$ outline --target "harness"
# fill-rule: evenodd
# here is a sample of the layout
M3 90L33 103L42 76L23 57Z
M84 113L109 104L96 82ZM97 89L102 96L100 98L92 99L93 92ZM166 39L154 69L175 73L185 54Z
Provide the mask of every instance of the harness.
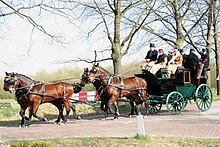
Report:
M43 81L41 84L41 93L33 92L31 91L35 85L37 83L33 82L32 83L29 88L27 92L24 94L23 95L27 100L28 98L26 97L30 94L41 96L41 100L40 104L44 103L43 102L45 97L51 97L56 99L61 98L66 98L66 87L64 83L62 83L63 85L64 90L63 91L63 96L58 96L50 95L45 93L45 84ZM21 87L23 88L18 88L22 90L21 91L21 92L19 91L16 95L16 96L20 93L23 92L22 89L26 87Z
M133 89L129 89L124 87L124 80L121 76L110 74L108 79L107 84L104 88L105 92L106 90L109 86L112 86L120 90L120 95L119 93L120 97L121 99L122 97L122 90L125 90L131 92L137 91L141 90L142 91L146 90L146 88L141 88ZM120 81L120 86L116 85L117 84L112 84L115 76L119 77ZM140 93L139 91L138 93L138 97L139 95L140 99L144 101L144 100L141 94Z

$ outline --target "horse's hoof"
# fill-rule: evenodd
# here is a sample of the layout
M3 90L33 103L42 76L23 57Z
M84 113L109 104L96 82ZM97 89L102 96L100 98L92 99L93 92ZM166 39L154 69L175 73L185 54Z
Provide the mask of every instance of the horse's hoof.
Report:
M117 119L118 121L118 116L116 116L112 119L115 120Z
M24 128L29 128L29 125L20 125L17 127Z
M80 116L76 116L77 121L78 120L81 120L81 117Z
M102 118L99 119L101 120L106 120L106 117Z
M60 122L56 120L54 123L54 124L58 124Z
M57 124L61 125L64 125L66 123L61 122Z
M133 114L129 114L128 117L131 117L129 118L133 117Z
M42 120L43 121L48 121L47 118L44 117Z

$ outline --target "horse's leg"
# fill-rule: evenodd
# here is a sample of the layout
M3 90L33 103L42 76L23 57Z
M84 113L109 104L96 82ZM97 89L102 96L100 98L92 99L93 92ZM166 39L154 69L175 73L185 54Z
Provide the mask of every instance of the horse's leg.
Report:
M37 116L36 112L37 113L40 103L39 104L36 100L34 104L33 103L32 111L32 115L40 121L47 121L47 119L43 117L44 118L42 118L38 116Z
M64 104L66 111L66 115L63 121L63 123L67 122L67 118L68 118L70 111L70 107L71 109L70 105L71 101L70 103L66 100L64 100Z
M104 113L104 119L106 119L108 115L108 103L105 102L107 101L101 100L100 109L101 107L101 109Z
M146 111L145 116L146 114L148 117L149 112L149 104L147 100L145 101L144 102L144 103Z
M70 107L73 112L73 114L74 118L80 120L82 118L78 115L77 114L77 106L73 103L69 102L71 103L70 106Z
M19 113L21 117L21 122L19 126L20 127L24 127L25 113L25 109L21 108Z
M131 111L129 115L128 116L130 117L135 114L134 113L135 106L133 101L129 101L131 107Z
M29 108L29 117L28 126L31 125L31 121L33 114L33 109L31 105Z
M57 107L59 114L57 120L55 122L57 125L60 121L60 119L63 119L64 121L63 111L64 107L63 104L56 101L51 104L55 105Z
M136 103L136 108L137 110L136 111L137 115L141 115L141 113L140 108L142 103Z
M119 115L119 113L117 103L116 101L111 101L111 99L108 103L109 108L112 104L113 104L115 112L113 113L115 114L114 119L118 119Z

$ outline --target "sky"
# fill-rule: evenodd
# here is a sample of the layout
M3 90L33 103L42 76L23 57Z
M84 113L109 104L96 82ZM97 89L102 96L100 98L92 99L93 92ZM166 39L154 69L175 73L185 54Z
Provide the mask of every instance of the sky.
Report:
M52 34L58 34L62 36L63 44L52 42L50 37L35 29L32 34L33 27L24 19L17 16L11 16L6 19L4 23L1 24L0 32L0 36L1 52L0 57L1 61L5 62L8 64L0 63L0 76L4 76L6 72L13 72L25 74L35 74L40 71L43 70L50 72L66 67L69 68L84 68L92 65L84 62L73 62L66 64L59 64L60 61L64 61L81 58L88 58L94 61L94 50L101 50L106 48L106 46L109 46L107 39L99 34L95 34L96 37L84 38L88 34L84 33L87 31L90 24L82 24L74 21L75 25L68 23L68 21L62 18L50 19L52 18L46 18L40 21L48 32ZM131 53L123 58L123 63L140 60L141 61L144 57L146 53L146 49L142 49L137 52ZM110 57L109 52L103 55L98 53L98 58L106 57ZM112 61L109 61L103 65L112 65ZM81 28L77 27L81 25Z

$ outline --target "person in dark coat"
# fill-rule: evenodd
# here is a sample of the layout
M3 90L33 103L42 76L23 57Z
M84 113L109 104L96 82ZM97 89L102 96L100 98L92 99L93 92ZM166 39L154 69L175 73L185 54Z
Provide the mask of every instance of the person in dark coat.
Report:
M147 53L146 57L144 58L146 59L150 62L152 61L156 61L157 60L158 52L159 51L155 50L155 45L152 43L150 43L150 49ZM148 59L149 59L150 60L148 60Z
M195 50L194 49L190 49L190 53L191 54L187 55L185 65L186 68L191 69L196 71L197 65L198 65L200 60L199 59L197 55L195 54Z
M149 71L153 74L157 74L155 73L161 68L165 68L167 63L167 56L164 52L163 49L159 49L158 52L159 50L159 55L156 62L152 66Z
M148 51L144 61L143 60L143 65L141 65L142 69L146 69L149 70L149 69L152 65L150 64L152 64L157 60L158 52L159 51L155 50L155 45L152 43L150 43L150 50Z
M191 80L193 84L196 84L197 82L196 75L197 67L199 63L199 61L200 61L198 57L195 53L195 50L194 49L190 49L190 51L189 55L187 55L185 64L185 68L189 69L191 73Z
M207 49L202 49L202 52L200 60L201 63L205 65L204 66L203 68L202 75L206 78L204 79L208 79L208 76L207 71L209 71L209 67L210 61L209 55L207 51Z

